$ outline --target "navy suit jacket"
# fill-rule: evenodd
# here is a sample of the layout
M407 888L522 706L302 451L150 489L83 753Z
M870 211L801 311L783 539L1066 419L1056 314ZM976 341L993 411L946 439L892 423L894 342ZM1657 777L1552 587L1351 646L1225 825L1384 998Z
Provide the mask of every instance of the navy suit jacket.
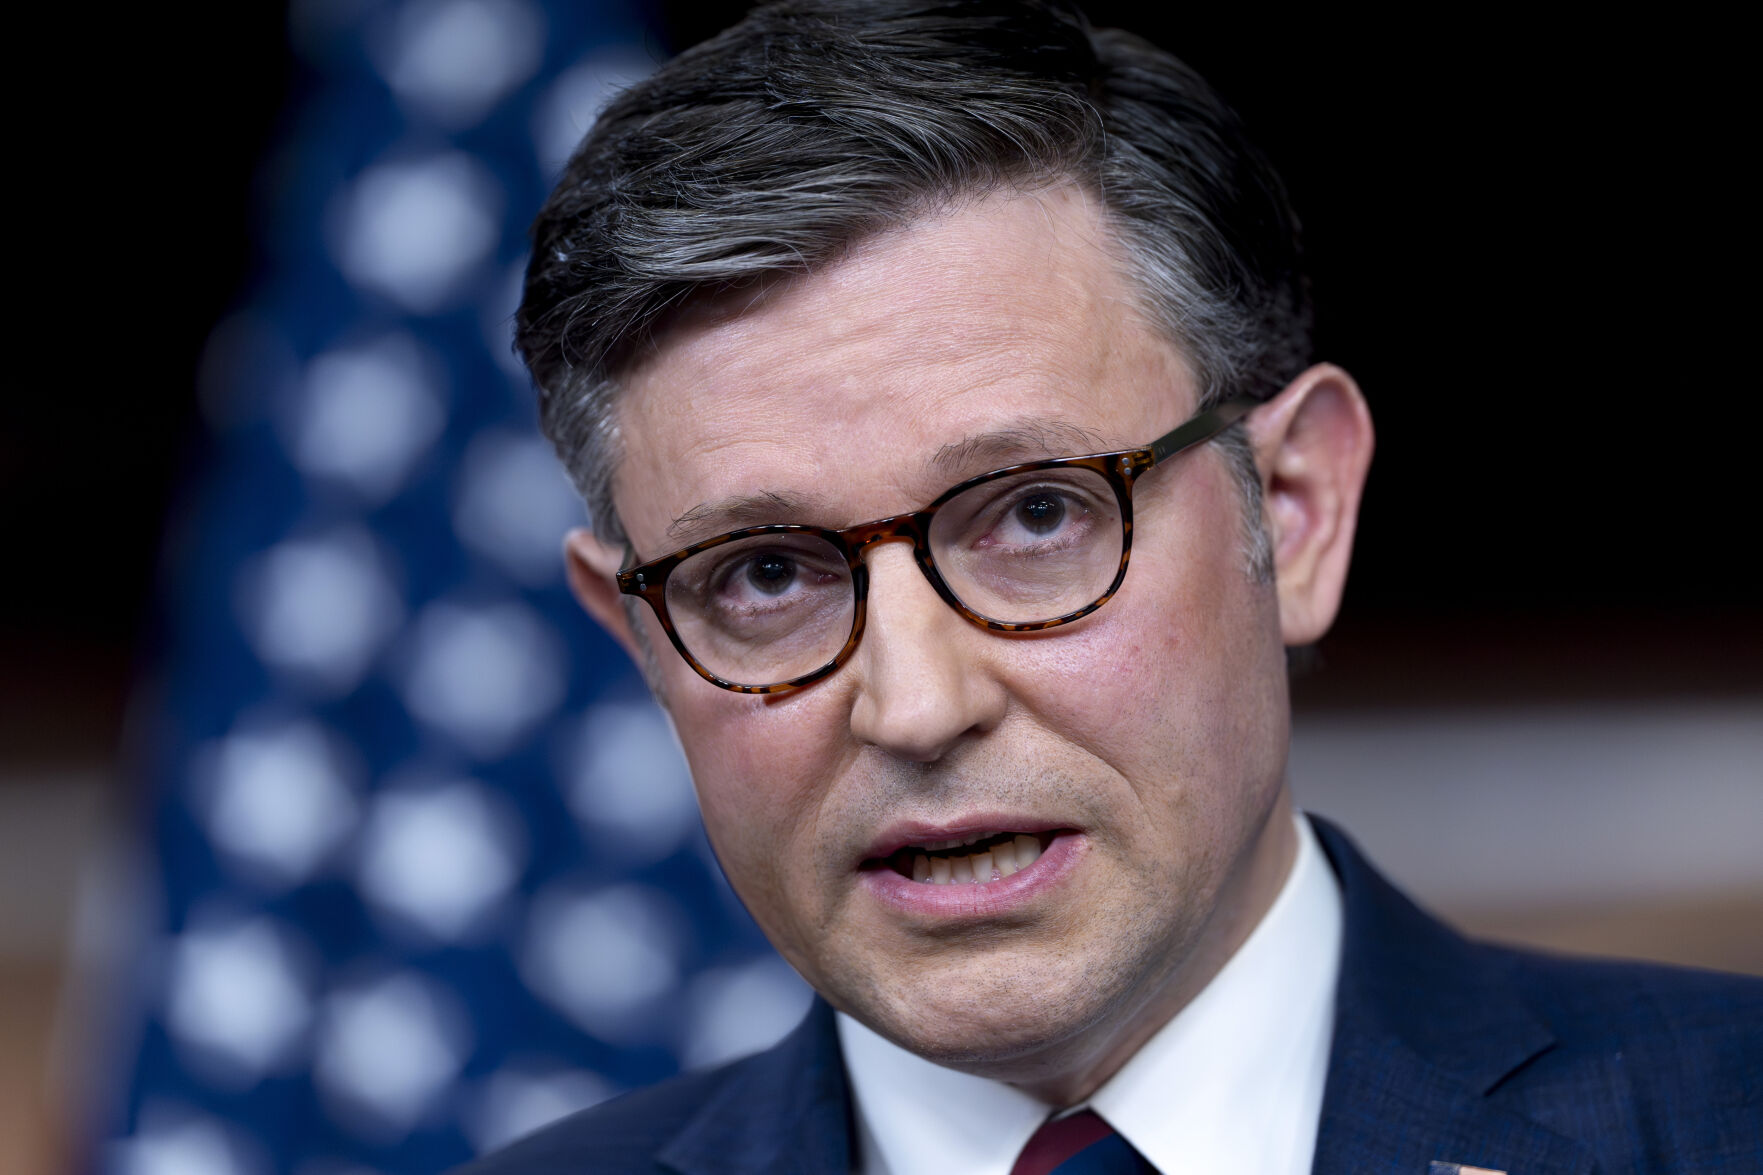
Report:
M1333 1042L1315 1158L1316 1175L1427 1175L1436 1161L1521 1174L1661 1172L1763 1174L1763 981L1666 967L1562 959L1469 942L1423 913L1385 882L1337 829L1316 820L1317 831L1343 888L1345 936ZM855 1161L852 1110L831 1009L820 1001L800 1027L770 1050L711 1071L684 1076L578 1113L462 1170L458 1175L626 1175L843 1175Z

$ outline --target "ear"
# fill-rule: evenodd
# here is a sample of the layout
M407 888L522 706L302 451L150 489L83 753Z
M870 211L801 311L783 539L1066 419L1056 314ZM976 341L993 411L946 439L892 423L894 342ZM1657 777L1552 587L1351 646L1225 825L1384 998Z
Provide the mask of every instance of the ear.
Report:
M1323 364L1309 368L1250 418L1249 433L1263 487L1264 507L1273 550L1283 642L1289 647L1310 644L1326 633L1338 611L1350 561L1359 504L1374 445L1374 433L1368 409L1355 380L1338 366Z
M564 545L567 578L574 595L583 607L625 650L640 668L644 663L639 643L631 626L630 614L624 606L624 598L616 583L616 575L624 556L623 549L603 542L590 530L578 527L567 534Z

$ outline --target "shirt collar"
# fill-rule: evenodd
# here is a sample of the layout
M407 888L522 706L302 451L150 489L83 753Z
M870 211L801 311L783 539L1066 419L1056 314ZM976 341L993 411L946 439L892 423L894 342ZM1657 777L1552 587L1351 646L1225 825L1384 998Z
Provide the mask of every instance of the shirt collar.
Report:
M1162 1172L1237 1170L1278 1173L1310 1171L1332 1030L1333 995L1340 962L1342 910L1339 889L1307 821L1297 816L1298 852L1288 877L1262 921L1203 991L1154 1035L1088 1103ZM855 1102L860 1156L864 1175L899 1175L928 1170L953 1170L968 1175L1007 1175L1021 1149L1049 1112L1047 1104L1008 1084L944 1068L902 1049L840 1012L837 1027Z

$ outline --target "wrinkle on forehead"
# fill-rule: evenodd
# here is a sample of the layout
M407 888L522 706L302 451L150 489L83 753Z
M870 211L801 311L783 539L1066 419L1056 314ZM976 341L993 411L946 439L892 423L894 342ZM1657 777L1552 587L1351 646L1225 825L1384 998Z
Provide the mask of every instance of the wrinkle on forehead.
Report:
M920 310L935 316L939 329L916 337L914 349L894 356L898 368L930 367L993 355L1004 371L1012 354L999 338L999 320L1013 316L1044 330L1129 313L1148 325L1126 258L1098 200L1074 183L1036 190L975 193L973 198L943 203L916 219L860 239L834 261L810 273L775 274L721 293L689 300L622 378L627 388L637 392L657 367L678 368L712 339L722 360L758 351L758 365L774 364L780 338L793 334L802 349L830 342L854 348L889 336L898 326L889 315L872 313L877 298L910 297ZM1012 219L1029 222L1023 232L1008 234L1029 246L1000 253L993 238L964 231L964 217L977 207L1004 209ZM1020 294L1025 283L1055 286L1060 314L1048 322L1025 308ZM1073 258L1107 257L1123 281L1098 286ZM698 383L707 393L726 368L704 366ZM801 314L805 306L846 306L845 313ZM860 381L866 373L851 372L847 378Z

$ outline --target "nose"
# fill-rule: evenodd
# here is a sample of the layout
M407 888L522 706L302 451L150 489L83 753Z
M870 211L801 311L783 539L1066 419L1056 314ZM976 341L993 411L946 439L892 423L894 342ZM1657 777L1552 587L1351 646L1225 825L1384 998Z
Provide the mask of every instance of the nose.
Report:
M844 671L854 676L851 728L856 738L902 759L927 763L941 758L966 736L984 733L1002 720L1007 694L990 661L1009 642L990 637L949 608L915 564L909 543L883 542L870 549L867 557L870 581L863 638Z

